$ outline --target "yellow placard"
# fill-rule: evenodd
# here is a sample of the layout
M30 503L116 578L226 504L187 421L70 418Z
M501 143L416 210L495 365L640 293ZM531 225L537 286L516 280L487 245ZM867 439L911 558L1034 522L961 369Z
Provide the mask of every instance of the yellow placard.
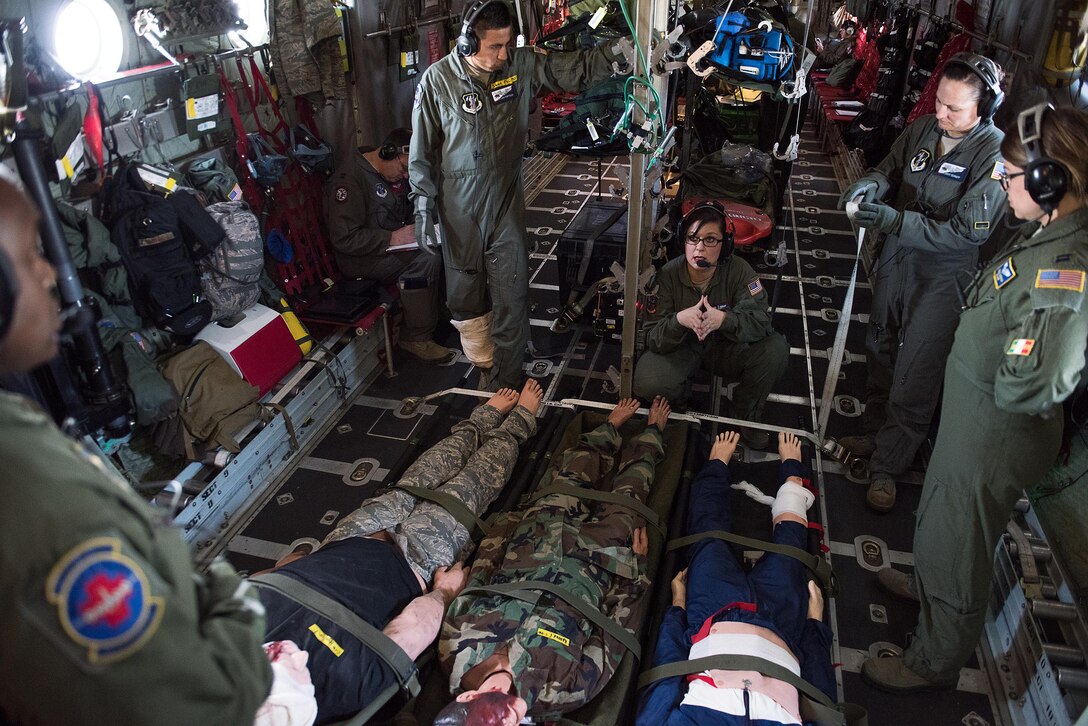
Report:
M564 646L570 646L570 639L563 636L543 628L537 628L537 635L550 639Z
M333 638L328 635L315 623L308 628L314 635L316 639L324 645L338 658L343 654L344 650Z

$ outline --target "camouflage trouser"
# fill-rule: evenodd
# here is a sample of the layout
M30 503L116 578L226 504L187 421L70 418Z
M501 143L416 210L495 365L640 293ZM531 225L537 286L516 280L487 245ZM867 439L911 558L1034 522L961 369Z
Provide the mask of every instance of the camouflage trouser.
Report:
M469 418L454 425L449 436L422 454L405 472L398 484L438 490L454 495L478 516L483 513L505 485L517 460L519 445L535 433L537 420L524 408L518 405L505 419L497 409L485 404L474 409ZM469 531L442 507L434 503L420 500L405 491L394 489L366 502L342 520L326 538L325 542L389 531L405 554L412 569L429 584L436 568L449 565L468 554L471 544Z

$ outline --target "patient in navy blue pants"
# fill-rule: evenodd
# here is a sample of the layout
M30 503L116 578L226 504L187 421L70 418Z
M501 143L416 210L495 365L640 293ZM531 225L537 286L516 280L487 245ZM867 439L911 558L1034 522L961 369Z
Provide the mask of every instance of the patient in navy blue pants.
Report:
M836 700L836 688L830 655L831 631L822 621L823 601L819 588L809 580L805 566L793 557L766 551L748 573L724 540L707 538L689 547L688 566L672 581L673 605L664 614L655 655L654 666L720 654L757 656L788 669ZM686 677L671 677L652 684L643 694L638 719L639 726L721 725L748 724L763 726L801 723L798 689L788 683L753 671L711 670ZM730 475L728 465L740 437L729 431L716 437L708 460L693 484L687 523L688 534L717 530L732 531ZM792 433L779 433L779 488L772 507L773 542L802 549L807 546L807 511L814 501L813 493L804 488L800 441Z

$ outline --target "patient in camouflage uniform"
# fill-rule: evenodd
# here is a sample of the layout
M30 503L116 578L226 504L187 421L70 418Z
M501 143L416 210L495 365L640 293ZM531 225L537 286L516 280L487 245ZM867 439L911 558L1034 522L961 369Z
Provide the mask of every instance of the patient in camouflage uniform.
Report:
M556 493L544 496L522 511L501 515L491 535L480 544L465 593L453 600L446 613L439 642L439 656L458 700L445 709L436 723L480 723L476 712L486 701L489 712L498 707L501 721L568 712L592 699L603 689L623 658L624 646L563 599L544 592L534 605L508 595L470 592L471 588L537 580L559 585L631 633L641 622L650 583L646 569L647 537L644 518L628 507ZM609 480L622 441L618 430L638 409L637 399L620 400L604 424L581 436L576 446L558 455L540 486L558 481L589 488L601 488L646 502L656 465L664 457L662 433L671 409L665 399L658 397L651 406L646 429L627 443L613 478ZM503 703L495 703L498 694L510 694Z
M512 389L502 389L485 404L474 409L469 418L453 425L450 435L426 451L405 471L398 484L448 492L463 502L476 516L481 516L505 485L518 458L519 445L535 433L537 412L543 392L535 380L529 378L520 395ZM405 555L411 568L424 585L432 580L436 569L464 559L472 545L469 530L437 503L419 500L409 492L393 489L363 503L359 508L341 520L325 539L325 543L361 536L391 538Z

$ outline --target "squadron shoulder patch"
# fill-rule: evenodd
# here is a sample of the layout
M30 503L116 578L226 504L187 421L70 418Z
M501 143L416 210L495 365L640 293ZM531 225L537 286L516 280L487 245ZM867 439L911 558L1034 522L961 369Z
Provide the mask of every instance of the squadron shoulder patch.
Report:
M380 182L375 185L375 194L379 199L383 199L388 196L388 190L385 184Z
M910 170L915 173L923 171L927 168L932 155L930 151L926 149L920 149L910 161Z
M1046 289L1062 289L1077 292L1084 292L1086 272L1078 270L1047 269L1038 271L1035 283L1035 288Z
M345 203L348 199L348 190L346 186L338 186L335 191L335 200L339 203Z
M758 294L763 291L763 288L760 279L757 278L748 284L747 287L751 295L754 296Z
M1013 265L1011 256L996 269L993 274L994 285L996 289L1000 289L1011 280L1016 277L1016 272Z
M1035 339L1014 339L1006 352L1006 355L1026 356L1030 354L1035 344Z
M422 84L418 84L415 89L413 104L413 109L416 109L420 107L423 90Z
M90 664L103 664L118 661L139 650L156 631L164 615L164 599L151 594L149 580L139 563L123 554L120 540L113 537L95 537L82 543L65 554L52 568L45 582L45 597L54 606L64 633L84 651Z

